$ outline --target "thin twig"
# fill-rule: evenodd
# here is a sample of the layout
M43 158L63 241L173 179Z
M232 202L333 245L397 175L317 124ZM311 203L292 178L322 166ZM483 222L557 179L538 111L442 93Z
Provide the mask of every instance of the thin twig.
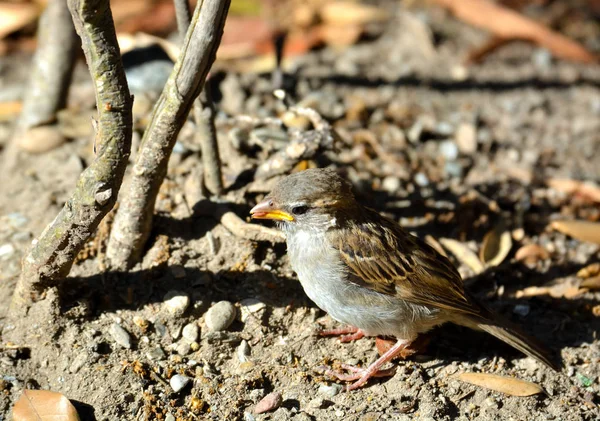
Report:
M204 88L194 103L194 117L197 126L196 137L200 144L202 155L204 178L205 185L212 194L219 195L223 192L223 186L221 168L221 161L218 148L217 138L217 134L215 126L215 116L216 114L209 85L205 83ZM187 0L174 0L179 33L184 35L190 25L190 14Z
M247 223L232 211L224 211L220 216L220 223L233 234L238 237L253 241L265 241L275 243L281 243L285 241L285 237L283 233L277 230L260 225Z
M27 89L23 102L23 110L20 117L19 126L24 129L55 122L57 111L65 107L73 70L75 55L78 45L78 40L70 13L65 0L50 0L39 21L37 40L38 44L33 61Z
M13 297L12 308L17 311L25 308L49 286L56 285L67 276L78 253L103 218L114 206L127 164L131 146L132 126L132 102L121 60L111 12L108 0L69 0L68 4L77 32L81 38L92 78L95 83L98 114L98 129L96 134L97 156L93 163L81 174L75 190L53 222L49 225L35 242L23 262L23 269Z
M151 227L155 201L160 187L167 171L168 160L180 130L189 113L195 99L201 91L207 75L216 55L230 3L230 0L214 0L198 2L177 62L154 109L151 121L144 135L134 168L129 190L122 199L115 221L107 249L107 256L113 268L124 269L129 268L139 261Z

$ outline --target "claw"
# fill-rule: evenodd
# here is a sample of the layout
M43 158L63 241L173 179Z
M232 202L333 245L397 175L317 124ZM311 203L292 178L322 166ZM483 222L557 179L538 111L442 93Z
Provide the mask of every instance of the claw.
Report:
M361 339L365 336L364 332L356 327L348 326L348 327L333 329L328 329L319 331L319 336L340 336L340 342L345 343Z
M345 387L346 392L362 387L371 377L389 377L395 375L395 368L381 370L380 368L386 363L402 352L412 342L404 340L398 340L396 344L389 349L384 354L368 367L364 368L346 364L341 364L341 368L349 373L338 372L327 366L319 366L315 369L321 374L327 375L342 381L355 382Z

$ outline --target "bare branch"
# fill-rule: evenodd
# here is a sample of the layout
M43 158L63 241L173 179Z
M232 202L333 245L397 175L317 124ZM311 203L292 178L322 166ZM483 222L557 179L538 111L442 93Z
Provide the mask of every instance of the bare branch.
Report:
M107 256L112 266L121 269L129 268L140 259L143 248L150 232L155 202L160 186L166 174L168 161L179 132L190 110L195 99L201 91L208 72L216 56L230 2L229 0L198 1L178 60L153 111L152 119L144 135L141 148L135 165L129 190L121 202L115 221L107 249Z
M56 285L67 276L78 252L106 214L114 206L127 164L131 146L132 126L132 103L123 68L108 0L69 0L68 4L78 33L82 39L83 47L95 86L98 112L98 127L95 140L98 153L93 163L81 174L74 192L55 219L33 244L23 263L23 269L13 297L12 309L17 311L25 308L49 286Z
M194 116L197 126L196 138L198 139L201 146L205 185L211 193L218 195L222 193L223 187L221 168L221 161L218 148L216 127L215 126L215 111L209 86L205 85L199 97L194 104Z
M50 0L39 22L37 40L38 44L32 64L32 68L20 118L19 125L24 129L54 122L56 118L56 112L65 107L69 86L73 71L75 54L79 45L71 17L65 0Z
M196 138L199 142L201 147L204 173L204 181L205 185L211 193L218 195L222 193L223 187L221 168L221 161L218 148L216 128L215 127L215 111L209 86L206 83L197 100L194 103L194 118L197 125ZM179 33L184 35L190 23L189 9L187 0L174 0Z

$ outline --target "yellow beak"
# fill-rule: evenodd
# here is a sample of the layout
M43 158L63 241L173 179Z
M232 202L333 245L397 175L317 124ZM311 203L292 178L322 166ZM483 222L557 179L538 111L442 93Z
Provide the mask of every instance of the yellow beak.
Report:
M253 219L267 219L281 221L294 221L294 217L288 213L284 211L275 208L272 201L267 199L257 204L254 208L251 209L250 214Z

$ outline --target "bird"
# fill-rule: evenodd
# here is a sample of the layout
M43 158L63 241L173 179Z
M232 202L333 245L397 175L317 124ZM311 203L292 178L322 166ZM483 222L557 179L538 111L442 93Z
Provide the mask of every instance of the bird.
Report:
M559 372L561 367L544 346L480 302L464 288L461 276L449 260L421 239L405 231L398 223L359 203L353 193L351 185L332 168L315 168L287 175L279 181L268 195L251 209L250 214L253 219L274 220L285 234L289 261L308 297L335 320L349 327L330 331L336 333L350 333L344 339L352 340L364 337L395 337L396 343L368 367L342 366L345 372L326 369L326 373L351 384L346 386L347 392L364 386L371 377L392 375L393 371L381 369L386 363L409 349L410 344L420 335L437 326L448 322L488 333Z

